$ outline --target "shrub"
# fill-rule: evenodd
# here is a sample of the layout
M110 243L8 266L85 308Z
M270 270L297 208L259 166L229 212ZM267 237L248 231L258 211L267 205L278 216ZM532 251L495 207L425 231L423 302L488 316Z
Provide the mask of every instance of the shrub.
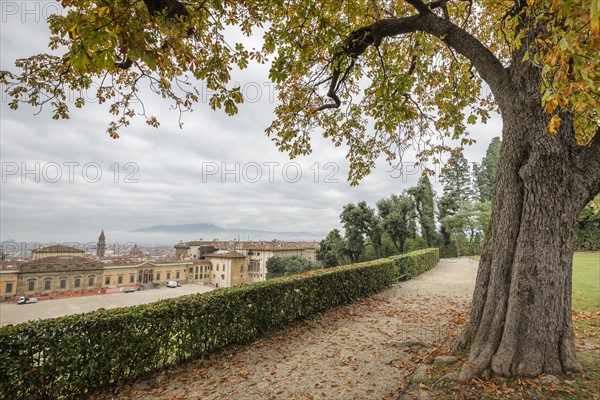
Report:
M457 246L455 242L451 242L450 244L440 246L439 249L440 258L453 258L458 257L459 252Z
M406 252L412 252L418 250L427 248L427 243L425 239L419 236L416 237L407 239L404 247Z
M104 310L52 319L38 320L0 329L0 398L13 399L40 399L81 397L104 387L117 387L125 382L171 364L198 357L226 346L246 343L257 336L295 321L302 320L341 304L347 304L378 292L388 287L402 277L413 276L435 266L438 260L438 249L427 249L408 254L357 264L310 272L253 284L247 284L202 294L191 295L132 307Z

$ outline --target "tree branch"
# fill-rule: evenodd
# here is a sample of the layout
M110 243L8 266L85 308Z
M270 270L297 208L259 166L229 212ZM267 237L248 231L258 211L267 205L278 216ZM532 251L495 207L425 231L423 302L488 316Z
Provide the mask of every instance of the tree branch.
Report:
M368 26L362 27L350 33L344 41L342 50L334 54L332 64L333 65L332 80L328 96L338 105L330 104L322 106L319 110L339 107L341 103L336 94L339 79L342 72L339 66L342 57L348 57L355 59L362 55L370 45L379 46L383 38L420 31L428 33L439 38L449 46L468 59L477 70L482 78L490 87L495 97L499 99L503 91L509 89L509 79L505 68L495 55L477 39L463 29L446 19L440 17L431 12L430 5L442 6L446 1L438 1L427 5L419 0L405 0L419 11L417 15L401 18L389 18L380 20Z

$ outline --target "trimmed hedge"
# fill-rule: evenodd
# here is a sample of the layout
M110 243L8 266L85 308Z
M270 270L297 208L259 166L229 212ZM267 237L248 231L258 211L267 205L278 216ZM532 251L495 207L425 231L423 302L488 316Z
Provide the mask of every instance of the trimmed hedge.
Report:
M81 397L103 388L120 386L125 382L166 366L198 357L226 346L247 343L257 336L295 321L302 320L341 304L346 304L376 293L403 278L416 275L435 266L439 259L438 249L426 249L394 257L307 273L172 299L132 307L103 310L51 319L38 320L0 328L0 398L13 399L40 399Z

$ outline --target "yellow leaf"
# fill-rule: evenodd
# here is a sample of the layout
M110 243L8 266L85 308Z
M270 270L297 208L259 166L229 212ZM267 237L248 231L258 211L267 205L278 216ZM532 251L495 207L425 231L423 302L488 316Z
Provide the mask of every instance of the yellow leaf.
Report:
M98 10L98 16L101 17L109 11L109 8L107 7L100 7Z
M561 121L560 117L558 115L554 115L551 119L549 124L548 127L550 133L554 135L557 134L557 130L560 125L560 121Z
M550 99L546 104L546 111L548 114L552 114L558 105L558 103L559 103L557 99L553 98L554 99Z
M599 34L600 32L600 0L591 0L590 17L590 29L592 34Z

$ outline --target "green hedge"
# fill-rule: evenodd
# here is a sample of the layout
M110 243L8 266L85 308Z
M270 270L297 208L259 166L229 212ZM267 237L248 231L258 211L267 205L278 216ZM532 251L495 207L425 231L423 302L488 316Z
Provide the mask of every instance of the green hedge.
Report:
M438 249L426 249L403 255L357 264L316 271L254 284L249 284L132 307L104 310L52 319L38 320L17 325L0 328L0 399L47 399L80 397L106 387L118 387L126 381L136 378L167 365L198 357L226 346L247 343L257 336L295 321L302 320L341 304L346 304L376 293L398 281L402 277L413 276L435 266L438 260Z

